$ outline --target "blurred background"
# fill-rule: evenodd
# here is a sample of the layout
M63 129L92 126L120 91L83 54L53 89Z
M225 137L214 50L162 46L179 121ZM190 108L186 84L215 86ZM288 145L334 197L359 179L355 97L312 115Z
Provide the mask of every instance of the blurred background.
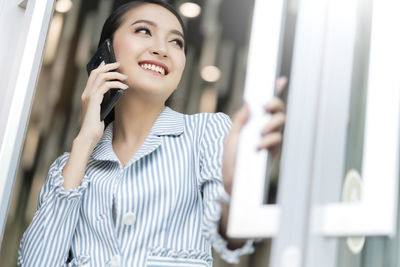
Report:
M311 218L315 206L360 199L363 174L364 141L371 47L374 8L378 6L381 10L397 1L369 0L286 0L285 15L280 51L278 76L287 76L290 82L282 96L287 108L287 121L283 144L282 163L292 162L279 170L279 162L272 167L272 171L266 180L265 203L279 203L284 213L280 222L281 232L275 237L272 252L270 238L257 243L255 253L242 258L238 266L245 267L269 266L275 254L274 266L291 267L303 266L356 267L391 267L400 266L400 221L398 209L400 203L396 200L396 210L392 211L396 220L394 234L368 237L350 240L346 237L327 238L324 234L315 235ZM50 164L62 153L70 150L72 141L78 132L80 123L80 98L87 81L86 64L96 49L103 23L112 10L128 1L116 0L57 0L47 37L43 60L38 80L23 149L15 181L0 252L0 267L16 267L18 245L23 233L32 219L36 208L39 191L45 181ZM199 112L223 112L231 116L241 107L247 66L247 59L254 0L168 0L179 10L187 26L188 53L186 67L179 87L167 101L167 105L180 112L191 114ZM234 266L224 263L215 255L214 267ZM349 180L354 182L350 195L343 189ZM358 183L349 178L348 173L359 173ZM395 49L385 43L379 50L389 50L393 54ZM293 239L302 241L295 247L289 245ZM386 91L386 96L389 100L393 92ZM289 248L278 246L282 240ZM378 192L377 196L382 197L387 192ZM382 70L392 73L394 68ZM387 136L383 133L379 137L383 140ZM286 265L278 261L287 260ZM290 149L284 146L290 142ZM384 179L379 175L374 179ZM396 37L397 30L391 34ZM278 189L279 176L281 184Z
M65 151L70 151L72 141L78 132L80 123L80 98L87 80L86 64L91 56L96 50L103 23L112 10L129 1L117 0L57 0L46 42L43 61L31 112L23 150L16 178L0 253L0 266L5 267L16 267L17 251L21 237L34 215L39 191L46 179L48 168L55 158ZM187 28L186 41L188 45L187 63L182 80L178 88L166 103L173 109L183 113L212 112L222 111L231 116L242 104L242 98L246 68L246 64L254 0L169 0L181 13ZM290 64L293 43L297 0L288 1L283 45L283 55L280 75L290 77ZM239 266L268 266L270 246L269 239L257 244L255 254L243 258ZM276 183L279 169L275 167L269 185L269 202L275 202ZM231 266L223 262L216 256L214 267ZM287 95L287 90L283 95L284 100Z

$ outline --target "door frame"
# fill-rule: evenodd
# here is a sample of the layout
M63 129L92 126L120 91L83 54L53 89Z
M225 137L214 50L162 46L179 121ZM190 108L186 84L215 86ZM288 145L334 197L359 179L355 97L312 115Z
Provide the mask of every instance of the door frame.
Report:
M8 58L11 62L5 65L10 68L8 77L3 77L5 97L1 101L7 108L2 108L2 114L6 114L0 121L0 128L2 132L0 136L0 160L1 164L0 173L0 240L2 240L9 207L16 175L16 172L24 143L25 136L34 94L43 56L44 47L51 19L53 12L54 0L16 0L12 1L4 1L0 18L11 22L0 26L1 33L3 32L16 22L21 25L20 34L13 39L7 41L10 43L9 48L14 50L14 58ZM19 16L12 18L8 16L13 13L17 13ZM0 53L5 53L1 56L4 56L11 51L1 50Z

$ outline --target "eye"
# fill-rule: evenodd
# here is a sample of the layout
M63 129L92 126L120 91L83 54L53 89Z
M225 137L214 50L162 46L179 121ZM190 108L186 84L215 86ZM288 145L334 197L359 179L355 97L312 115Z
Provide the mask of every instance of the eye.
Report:
M173 43L177 45L181 48L183 48L183 41L182 41L179 39L175 39L171 41Z
M140 33L147 34L151 36L151 33L149 29L145 27L141 27L137 29L136 28L135 33Z

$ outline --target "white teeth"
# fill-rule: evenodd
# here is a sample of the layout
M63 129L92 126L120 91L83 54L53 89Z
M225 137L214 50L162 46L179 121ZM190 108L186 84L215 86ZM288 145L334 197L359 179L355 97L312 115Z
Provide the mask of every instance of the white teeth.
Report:
M164 68L157 66L156 71L162 74L163 75L165 75L165 71Z
M149 69L155 71L156 71L161 74L164 75L165 75L165 69L159 66L153 65L154 64L149 64L145 63L147 64L141 64L140 66L145 69Z

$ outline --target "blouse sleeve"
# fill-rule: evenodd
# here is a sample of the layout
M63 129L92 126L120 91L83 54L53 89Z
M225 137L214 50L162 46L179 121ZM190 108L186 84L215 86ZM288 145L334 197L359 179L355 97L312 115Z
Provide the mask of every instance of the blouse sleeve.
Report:
M254 251L253 240L248 240L243 247L233 250L227 249L227 243L219 233L219 224L222 210L221 203L227 201L229 197L224 188L222 181L222 156L225 136L231 127L231 120L226 114L220 113L215 114L209 114L209 116L206 127L201 143L200 154L200 183L203 196L203 206L204 210L203 223L203 235L211 241L214 249L220 256L223 260L229 263L238 263L241 255L252 253Z
M62 171L69 157L69 153L65 153L54 161L49 170L46 182L40 191L39 195L37 208L32 221L25 232L21 240L18 255L18 266L64 266L68 258L68 254L72 239L79 216L82 195L89 183L89 178L85 175L80 186L76 188L66 191L62 186L64 179L62 176Z

